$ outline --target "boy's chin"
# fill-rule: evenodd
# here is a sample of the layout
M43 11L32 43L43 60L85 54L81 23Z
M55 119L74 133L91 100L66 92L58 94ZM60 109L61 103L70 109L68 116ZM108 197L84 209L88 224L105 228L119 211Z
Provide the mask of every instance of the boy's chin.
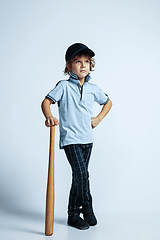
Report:
M89 74L85 72L86 73L82 73L78 74L78 78L84 78Z

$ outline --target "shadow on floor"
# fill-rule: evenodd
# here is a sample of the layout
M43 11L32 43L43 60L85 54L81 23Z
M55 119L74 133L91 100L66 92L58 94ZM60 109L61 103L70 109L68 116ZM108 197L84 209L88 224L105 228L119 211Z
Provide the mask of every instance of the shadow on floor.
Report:
M65 225L67 225L67 220L64 218L55 218L54 221L56 224Z

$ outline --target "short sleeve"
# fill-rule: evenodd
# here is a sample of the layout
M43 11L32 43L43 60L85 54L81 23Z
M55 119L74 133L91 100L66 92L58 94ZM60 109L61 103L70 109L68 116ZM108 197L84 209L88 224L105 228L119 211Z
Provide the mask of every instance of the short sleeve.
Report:
M62 85L60 81L56 84L55 88L50 91L45 97L46 98L48 98L52 100L53 102L54 103L59 102L61 99L63 92Z
M96 86L96 90L95 99L96 102L101 105L105 105L109 100L109 99L108 95L103 92L98 86Z

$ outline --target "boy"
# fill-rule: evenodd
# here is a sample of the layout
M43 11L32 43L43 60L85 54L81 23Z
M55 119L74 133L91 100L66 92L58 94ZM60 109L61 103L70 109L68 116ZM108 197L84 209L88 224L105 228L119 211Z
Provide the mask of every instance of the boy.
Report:
M96 85L89 83L90 78L90 71L93 71L94 65L95 63L93 59L95 53L85 45L80 43L75 43L68 48L65 55L66 63L66 67L64 73L70 75L69 79L60 81L53 90L48 93L42 104L42 110L46 119L45 124L48 127L55 125L60 127L60 149L64 149L66 155L72 170L72 182L69 199L68 210L68 225L69 225L82 230L86 229L97 224L97 220L94 214L92 204L92 197L90 191L88 166L93 144L93 137L92 128L96 127L108 113L112 105L112 103L108 96L101 91ZM97 117L92 117L92 106L94 101L104 106ZM53 117L50 109L50 105L55 103L58 102L59 116L60 121L54 117ZM80 216L81 212L83 215L83 220Z

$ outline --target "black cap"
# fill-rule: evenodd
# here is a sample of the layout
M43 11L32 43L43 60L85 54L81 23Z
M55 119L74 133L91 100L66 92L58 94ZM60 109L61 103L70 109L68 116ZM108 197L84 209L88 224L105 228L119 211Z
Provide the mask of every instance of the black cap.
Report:
M95 56L95 53L85 45L81 43L76 43L74 44L69 47L68 48L66 52L65 57L66 62L73 58L78 53L81 51L87 52L88 53L92 56L91 57Z

